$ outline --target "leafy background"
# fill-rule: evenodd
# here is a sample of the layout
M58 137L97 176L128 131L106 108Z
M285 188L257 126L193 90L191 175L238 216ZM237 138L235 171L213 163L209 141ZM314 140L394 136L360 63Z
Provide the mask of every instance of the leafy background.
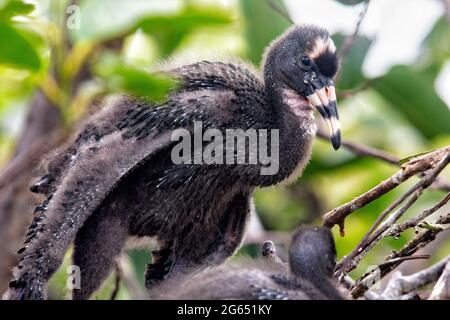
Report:
M63 116L63 135L68 135L85 115L94 98L117 92L126 92L160 100L174 84L172 80L150 73L162 64L174 65L201 59L226 59L239 56L258 67L265 47L291 24L262 0L200 1L167 1L109 0L107 5L102 0L85 0L65 13L69 1L36 1L0 0L0 165L5 165L14 157L26 114L35 91L41 89ZM420 56L411 65L396 65L380 78L367 79L360 69L373 39L358 36L342 67L342 74L338 84L339 102L344 138L382 149L400 158L450 144L450 109L437 94L434 85L436 77L450 58L450 26L443 9L442 15L423 43ZM300 180L288 188L274 187L258 191L255 197L257 211L265 229L272 231L291 231L300 223L319 224L322 214L360 194L395 172L397 168L373 159L357 157L344 149L334 152L327 142L316 140L314 147L313 158ZM347 218L347 232L344 238L335 233L339 258L352 250L382 210L411 185L412 180ZM383 240L351 275L359 275L392 251L404 245L411 235L407 233L398 238ZM447 234L426 252L433 254L429 262L406 262L402 267L409 272L438 260L450 252ZM142 282L145 264L150 258L146 250L130 250L127 254L128 265L139 286ZM66 298L66 269L70 260L66 259L65 264L50 282L50 299ZM429 191L410 210L412 214L430 207L442 196L442 191ZM112 275L102 290L96 295L96 299L108 299L115 284ZM129 284L121 284L117 299L133 298ZM258 255L258 245L249 245L242 248L236 259L243 255ZM66 20L79 28L66 29L64 15L79 14L79 20ZM87 70L91 77L74 88L79 74ZM334 33L333 37L338 47L347 35ZM363 1L338 0L351 7ZM271 1L286 10L282 1Z

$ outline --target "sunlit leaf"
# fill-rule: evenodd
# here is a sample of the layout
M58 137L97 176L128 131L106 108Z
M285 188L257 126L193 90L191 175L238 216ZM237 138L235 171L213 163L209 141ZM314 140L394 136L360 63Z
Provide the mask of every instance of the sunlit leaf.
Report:
M81 28L78 30L73 30L73 37L78 40L104 41L113 38L129 34L140 28L145 32L153 35L158 41L163 56L170 54L187 34L199 27L228 24L232 21L230 14L221 7L215 6L198 6L188 3L180 7L169 7L169 2L153 1L141 1L133 0L129 1L115 0L109 1L107 7L100 1L87 0L82 7L83 13L81 17Z
M137 28L141 29L145 32L154 36L158 43L163 56L167 56L177 47L184 37L190 33L196 28L200 27L225 25L232 22L231 18L228 13L223 11L219 8L211 7L186 6L185 8L176 14L172 15L164 15L147 17L137 24Z
M34 10L35 6L33 4L27 3L22 2L24 1L17 0L9 0L4 3L3 7L0 8L0 21L5 21L15 16L20 15L25 15L30 13Z
M247 50L247 57L255 64L260 64L264 50L269 43L275 38L284 32L291 24L288 20L277 13L264 1L240 0L240 4L242 9L245 20L245 34L248 45ZM283 9L283 1L279 0L273 1Z
M407 66L395 66L384 76L374 82L373 87L399 112L427 138L432 138L439 135L450 134L450 111L447 106L436 93L434 86L434 78L427 73L417 71Z
M102 41L128 34L135 26L138 21L147 15L153 14L154 10L158 10L157 6L159 1L149 1L129 0L125 1L119 0L109 0L107 6L103 1L91 0L86 0L81 5L80 28L71 30L71 36L76 40L88 40L96 42Z
M23 68L31 70L38 70L41 65L40 59L33 45L15 28L5 23L0 23L0 64L3 64L19 68Z

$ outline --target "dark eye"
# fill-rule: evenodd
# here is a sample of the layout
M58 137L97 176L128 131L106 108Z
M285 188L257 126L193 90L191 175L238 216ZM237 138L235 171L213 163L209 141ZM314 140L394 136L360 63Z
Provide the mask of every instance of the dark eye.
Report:
M311 61L308 56L304 55L302 56L301 56L300 60L302 65L306 67L310 67L311 65Z

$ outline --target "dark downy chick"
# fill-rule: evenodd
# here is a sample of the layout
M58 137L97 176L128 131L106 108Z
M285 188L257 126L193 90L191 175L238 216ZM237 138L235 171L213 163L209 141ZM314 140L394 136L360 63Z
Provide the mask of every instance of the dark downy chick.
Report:
M294 234L289 250L289 265L281 261L272 247L270 254L263 260L244 263L232 263L214 268L193 272L184 278L172 279L162 284L154 289L161 299L241 299L264 300L340 300L346 298L333 277L333 271L335 264L335 246L330 230L324 227L320 228L314 227L300 227ZM268 249L263 247L263 255Z
M330 126L333 146L339 148L340 135L335 93L332 79L337 69L338 61L332 40L326 30L313 26L295 26L270 45L265 55L262 80L243 66L229 63L204 61L165 71L179 80L179 86L172 91L163 103L156 105L131 97L124 96L107 105L84 124L71 144L60 150L49 163L48 172L31 190L47 195L44 203L36 209L36 216L27 234L24 247L19 250L20 258L5 298L12 299L45 299L47 281L60 266L69 245L74 242L73 264L79 266L81 271L81 288L73 291L74 299L88 299L112 270L114 258L121 252L128 236L151 237L158 239L161 248L153 253L153 258L146 275L147 289L169 276L206 264L218 264L229 258L240 245L252 204L252 194L256 188L293 180L298 177L309 160L316 129L312 113L317 109ZM255 163L215 164L173 163L172 152L177 143L172 137L182 128L193 134L195 121L202 121L203 130L216 129L223 134L228 129L279 130L279 158L275 161L279 168L272 174L265 175L260 172L268 165L259 161ZM271 147L271 135L261 148Z

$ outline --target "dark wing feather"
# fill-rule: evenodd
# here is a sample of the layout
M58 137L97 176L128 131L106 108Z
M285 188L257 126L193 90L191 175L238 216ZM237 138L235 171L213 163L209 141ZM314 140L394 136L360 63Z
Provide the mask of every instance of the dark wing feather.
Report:
M29 232L27 242L22 250L22 257L18 267L14 270L15 280L11 285L16 295L7 296L14 299L44 297L43 289L45 282L59 266L70 243L74 238L76 233L86 220L96 209L119 181L125 176L139 163L170 143L171 131L162 134L144 139L140 143L140 148L136 148L132 143L124 143L120 135L110 135L95 145L85 144L78 153L76 164L70 168L41 214L39 220ZM111 158L108 152L113 147L119 154L124 155L120 158Z
M82 123L79 130L74 136L76 138L65 145L55 150L49 159L44 162L46 174L30 187L31 192L44 194L50 196L54 193L57 187L68 170L74 163L77 158L77 154L82 146L89 143L95 143L105 136L110 134L117 130L117 120L126 116L127 112L134 109L140 102L134 99L130 99L124 96L108 99L102 109Z

